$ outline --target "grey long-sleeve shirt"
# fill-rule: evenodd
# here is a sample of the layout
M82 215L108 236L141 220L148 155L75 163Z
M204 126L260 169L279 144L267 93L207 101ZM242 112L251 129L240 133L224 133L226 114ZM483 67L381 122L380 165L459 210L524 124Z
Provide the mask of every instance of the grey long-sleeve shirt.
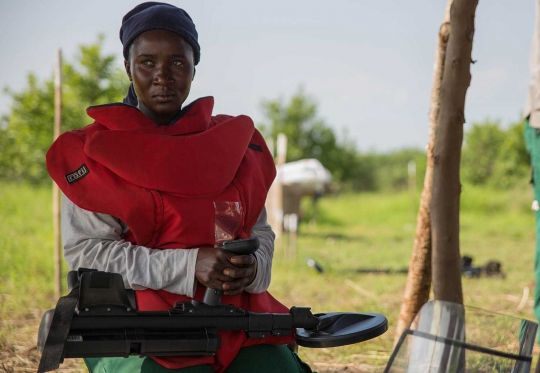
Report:
M62 204L62 237L65 257L70 270L75 270L80 267L91 268L121 274L127 287L137 290L148 289L161 289L177 294L181 294L193 297L197 282L195 278L195 266L198 248L180 250L172 249L153 249L133 244L122 239L128 228L122 221L110 215L91 212L80 208L63 195ZM275 235L267 221L266 212L264 208L250 235L259 238L261 245L255 253L257 261L257 273L254 280L245 290L251 293L260 293L266 290L270 284Z

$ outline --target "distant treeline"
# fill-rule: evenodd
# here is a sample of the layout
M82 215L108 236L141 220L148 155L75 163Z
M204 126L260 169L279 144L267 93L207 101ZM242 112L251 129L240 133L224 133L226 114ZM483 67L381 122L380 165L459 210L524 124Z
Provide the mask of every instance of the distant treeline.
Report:
M497 121L486 120L471 125L465 132L461 163L461 182L465 184L481 185L504 189L526 182L530 179L530 160L524 144L524 122L520 121L508 126L503 126ZM402 190L414 186L420 190L423 186L426 164L426 152L418 149L404 149L383 154L377 153L357 153L355 159L356 165L350 179L343 181L343 187L350 189L374 191L383 190ZM409 173L409 164L413 160L416 170L415 175Z
M401 190L408 188L422 188L427 161L425 151L418 149L406 149L383 153L357 151L353 143L345 133L338 137L333 129L317 116L317 103L300 88L287 103L282 99L263 102L262 107L266 121L258 126L264 135L275 139L278 133L284 133L288 137L287 160L292 161L304 158L316 158L331 171L340 190L358 191ZM499 122L488 120L482 122L474 123L465 131L461 165L461 182L477 185L487 185L497 188L508 188L527 179L529 171L529 158L524 145L524 125L522 121L503 127Z
M263 101L261 106L265 119L256 125L267 138L276 138L279 132L288 136L287 161L309 158L319 159L332 173L338 189L354 191L400 190L413 187L422 188L426 164L426 156L423 150L411 149L399 150L387 153L359 152L346 133L338 134L317 115L317 103L301 88L287 101L280 99ZM28 77L26 87L17 93L7 88L4 92L12 98L9 112L0 118L0 180L6 180L39 184L50 182L45 167L45 154L52 141L54 114L54 90L53 77L40 82L32 72ZM523 139L523 122L503 128L499 123L487 120L481 123L475 123L466 131L462 157L462 182L506 188L528 178L529 162ZM68 59L63 65L63 132L89 124L89 119L85 113L85 108L92 105L121 101L125 93L128 82L123 69L119 67L114 55L104 55L102 49L103 37L100 36L95 44L81 46L71 63Z
M530 165L529 156L525 148L523 136L524 126L523 120L504 127L498 122L487 120L482 122L474 123L465 131L461 162L461 182L467 184L490 186L494 188L510 188L518 184L522 184L530 179ZM356 157L357 166L356 173L352 179L347 181L349 187L355 190L401 190L411 187L408 169L408 162L413 161L416 167L416 175L413 181L420 190L423 186L426 164L426 156L424 151L413 149L405 149L384 154L370 153L358 153Z

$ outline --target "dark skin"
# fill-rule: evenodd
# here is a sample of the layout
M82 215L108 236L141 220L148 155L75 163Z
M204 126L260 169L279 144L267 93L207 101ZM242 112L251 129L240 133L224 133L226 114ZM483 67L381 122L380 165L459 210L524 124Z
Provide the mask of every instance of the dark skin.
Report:
M235 255L219 248L214 247L212 248L205 248L199 249L196 262L195 271L197 280L205 286L215 289L223 289L225 295L236 295L241 293L253 280L256 274L257 266L257 262L253 255Z
M128 61L124 61L125 70L129 78L133 83L139 102L139 108L146 116L159 125L169 124L179 111L188 96L195 73L194 56L191 46L178 34L165 30L158 29L145 32L138 36L130 48ZM198 249L195 271L196 279L205 286L216 289L223 289L225 295L236 295L241 293L254 279L257 269L257 262L253 255L236 255L214 247Z
M178 34L165 30L158 29L145 32L138 36L130 48L129 55L129 61L124 61L125 69L129 78L133 83L135 91L139 100L139 109L148 117L159 125L168 124L175 116L188 96L195 71L193 50L189 44Z

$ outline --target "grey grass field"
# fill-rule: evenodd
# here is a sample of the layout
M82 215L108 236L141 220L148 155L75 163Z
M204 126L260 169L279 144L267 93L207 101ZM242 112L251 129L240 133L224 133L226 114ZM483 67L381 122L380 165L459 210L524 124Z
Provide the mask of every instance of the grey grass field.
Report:
M314 312L339 311L376 312L388 316L390 329L384 336L360 344L332 349L300 349L300 356L319 372L380 372L390 357L395 335L395 328L406 277L414 236L419 195L406 192L381 192L377 193L344 194L322 198L315 212L309 201L304 201L305 221L301 225L295 256L287 255L284 247L289 237L283 236L282 245L276 248L270 292L288 306L310 306ZM55 304L53 296L53 243L51 213L51 188L0 182L0 372L36 371L38 355L35 350L35 338L41 313ZM534 289L534 215L531 210L532 192L526 183L514 189L504 191L463 185L461 208L461 253L473 257L474 265L481 266L492 260L501 262L505 278L463 278L464 298L467 305L532 319L532 296ZM84 371L80 362L75 361L63 366L61 371ZM306 264L308 259L313 259L324 269L321 274Z

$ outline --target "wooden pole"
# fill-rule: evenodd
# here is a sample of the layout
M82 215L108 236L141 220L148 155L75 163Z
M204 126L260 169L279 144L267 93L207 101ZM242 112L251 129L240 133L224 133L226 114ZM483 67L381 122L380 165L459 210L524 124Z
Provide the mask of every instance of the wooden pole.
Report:
M288 249L290 253L290 259L294 261L296 261L296 260L298 256L297 251L297 246L298 224L298 215L295 213L291 213L289 216L289 247Z
M62 291L61 266L62 262L61 247L60 220L60 192L58 186L53 181L53 204L52 208L53 212L54 249L54 270L55 292L55 297L60 298ZM58 49L57 56L57 63L55 67L55 102L54 125L54 141L59 137L61 129L62 105L62 56L61 49Z
M284 215L283 200L283 188L280 177L276 177L273 187L275 188L274 193L275 198L274 211L274 225L272 226L276 236L275 245L277 249L283 246L283 219ZM276 166L282 166L286 162L287 144L287 138L285 134L279 133L277 137L276 146Z
M447 46L450 33L450 10L453 0L448 0L441 25L439 29L435 58L429 115L429 141L426 149L427 163L423 189L421 196L417 219L417 225L406 285L398 321L395 339L395 344L403 332L411 323L423 304L429 300L432 273L431 268L432 247L431 234L431 217L429 209L432 195L435 131L439 115L440 103L440 87L444 70L444 65Z
M407 165L408 177L408 187L410 196L411 206L411 216L415 216L417 207L417 187L416 176L417 172L416 167L416 160L410 160Z
M433 283L434 296L436 300L443 300L463 304L460 263L459 230L459 215L461 186L460 181L460 164L463 130L466 93L471 81L470 69L474 31L474 19L478 0L454 0L450 13L451 27L445 60L445 67L440 89L441 104L435 138L432 198L430 208L431 213L433 249L432 257Z
M275 234L275 248L278 249L282 247L283 225L284 222L283 217L283 189L280 178L278 175L272 184L268 194L266 203L266 207L268 216L268 221L272 228ZM275 154L275 160L276 166L280 166L286 162L287 139L286 135L280 133L277 137L275 144L272 138L268 140L267 144L271 151L273 156Z

